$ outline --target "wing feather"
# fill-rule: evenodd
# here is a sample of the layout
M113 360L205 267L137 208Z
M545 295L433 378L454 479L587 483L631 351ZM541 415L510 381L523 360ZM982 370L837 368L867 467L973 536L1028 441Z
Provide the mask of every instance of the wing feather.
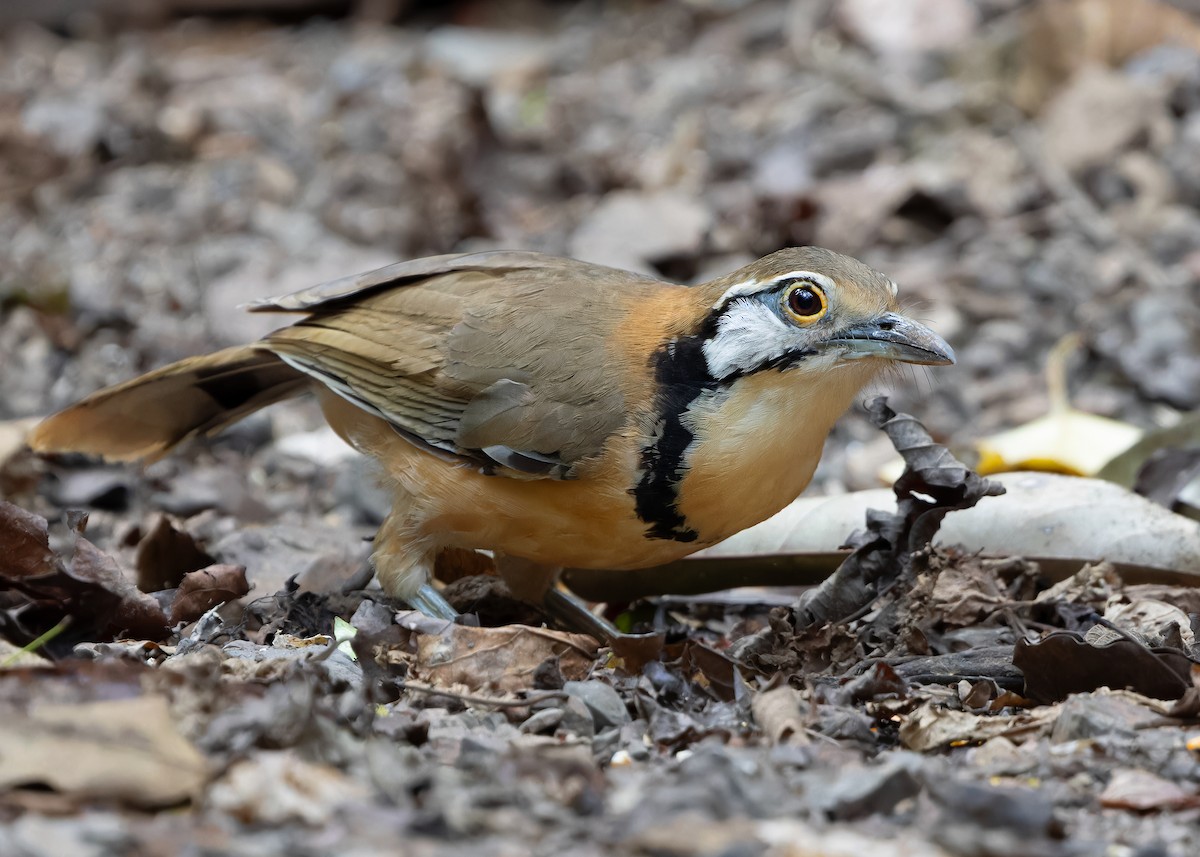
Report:
M603 320L618 318L629 288L654 288L654 282L629 274L614 278L611 269L532 253L497 252L432 258L405 263L256 304L254 310L308 311L308 317L267 337L263 344L294 368L323 383L340 396L383 419L415 444L499 474L521 478L571 478L577 464L601 453L607 440L627 419L618 376L611 364Z

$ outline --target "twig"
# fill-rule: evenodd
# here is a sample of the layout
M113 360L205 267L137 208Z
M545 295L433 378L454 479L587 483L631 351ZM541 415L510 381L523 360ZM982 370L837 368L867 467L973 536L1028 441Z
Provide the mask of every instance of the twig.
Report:
M501 708L532 706L544 701L555 699L566 699L569 695L562 691L548 691L532 695L526 698L510 700L461 694L446 690L424 685L419 685L408 682L399 681L395 683L401 690L408 690L433 696L444 696L471 705L487 706Z
M875 608L879 601L889 594L897 587L900 582L900 578L897 578L875 594L868 602L864 604L857 610L840 620L839 624L849 624L866 615Z

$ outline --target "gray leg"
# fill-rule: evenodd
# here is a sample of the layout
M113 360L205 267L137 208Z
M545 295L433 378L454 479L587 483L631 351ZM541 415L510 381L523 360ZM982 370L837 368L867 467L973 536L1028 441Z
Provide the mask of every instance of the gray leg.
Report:
M568 629L587 634L602 642L610 645L625 635L606 619L591 612L583 601L574 595L556 588L551 588L543 595L542 604L547 613Z
M430 617L453 621L457 619L459 614L446 600L437 589L430 584L426 583L413 595L404 599L415 609Z
M498 572L514 596L529 603L540 606L563 627L573 631L589 634L603 642L608 642L622 635L612 624L590 612L584 602L573 595L558 589L555 584L561 569L518 557L496 553L494 558Z

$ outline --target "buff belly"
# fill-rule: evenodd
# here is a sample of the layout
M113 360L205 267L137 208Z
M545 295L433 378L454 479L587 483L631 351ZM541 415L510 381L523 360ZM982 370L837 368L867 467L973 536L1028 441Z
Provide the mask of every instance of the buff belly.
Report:
M381 420L329 393L320 397L327 419L344 440L388 465L384 477L394 491L393 511L385 527L393 541L408 540L413 551L422 552L443 547L487 549L558 567L637 568L673 561L705 545L645 538L646 525L634 513L634 500L623 477L628 468L609 467L615 478L585 478L576 480L518 479L481 474L475 467L453 465L411 445ZM633 462L635 442L619 440L607 455Z
M635 569L674 561L771 516L801 493L810 480L828 429L850 403L850 397L829 397L829 390L811 391L826 398L822 408L781 373L767 373L742 380L733 393L696 400L695 423L722 427L718 434L698 430L685 458L686 467L679 487L678 506L695 538L688 540L650 537L647 524L637 516L631 487L638 482L637 461L642 439L633 435L614 437L601 458L576 480L523 479L484 475L472 466L452 464L410 444L382 420L327 392L320 397L328 420L344 439L388 465L386 476L395 492L393 511L380 534L383 545L376 552L399 570L379 569L381 580L403 577L408 582L389 586L392 591L411 588L413 578L429 574L434 553L442 547L485 549L555 567Z

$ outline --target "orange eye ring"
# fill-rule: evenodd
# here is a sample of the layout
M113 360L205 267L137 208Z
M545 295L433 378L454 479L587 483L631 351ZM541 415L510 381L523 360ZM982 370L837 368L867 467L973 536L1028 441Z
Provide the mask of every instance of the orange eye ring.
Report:
M800 281L786 289L782 298L782 306L789 317L798 324L805 325L813 324L825 315L828 309L828 303L824 291L818 286L808 281Z

